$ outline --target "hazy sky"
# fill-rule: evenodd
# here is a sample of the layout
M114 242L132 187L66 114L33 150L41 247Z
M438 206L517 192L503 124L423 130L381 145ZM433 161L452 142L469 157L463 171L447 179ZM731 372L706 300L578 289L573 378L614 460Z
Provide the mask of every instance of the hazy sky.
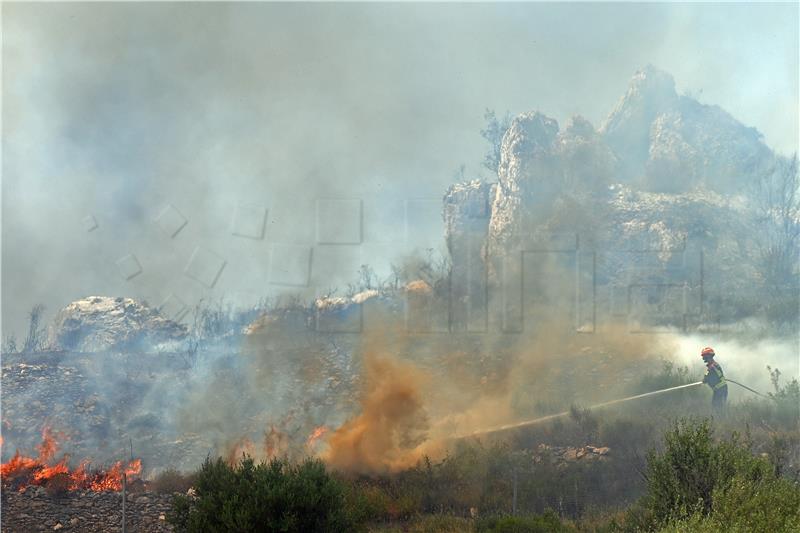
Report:
M598 127L637 70L649 62L674 75L679 90L721 107L763 133L768 146L788 154L798 145L798 4L657 4L146 4L3 4L2 315L4 330L23 334L26 310L39 301L52 312L77 298L92 294L134 296L158 305L170 296L191 306L204 297L223 295L242 302L289 285L306 285L309 294L345 284L361 262L381 268L406 249L441 246L440 199L462 162L470 177L479 173L485 147L480 135L485 107L516 113L536 108L564 123L571 114L582 114ZM169 204L174 207L159 222L154 222ZM266 231L258 228L266 209Z

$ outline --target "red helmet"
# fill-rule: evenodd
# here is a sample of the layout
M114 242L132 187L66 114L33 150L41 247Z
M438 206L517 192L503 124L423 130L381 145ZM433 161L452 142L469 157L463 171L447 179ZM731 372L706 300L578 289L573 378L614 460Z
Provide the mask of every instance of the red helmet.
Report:
M715 353L712 347L705 347L701 352L701 357L705 358L706 357L711 357L715 356Z

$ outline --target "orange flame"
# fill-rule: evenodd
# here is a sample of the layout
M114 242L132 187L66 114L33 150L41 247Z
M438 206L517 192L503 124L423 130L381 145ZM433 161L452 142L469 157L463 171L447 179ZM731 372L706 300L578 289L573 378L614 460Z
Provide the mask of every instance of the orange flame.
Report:
M8 462L0 465L0 475L4 478L12 477L14 473L35 468L40 463L35 459L20 455L19 451L16 451L14 457Z
M49 426L44 426L42 433L42 443L36 447L39 453L39 460L44 463L52 459L59 448L55 436Z
M70 471L68 465L68 456L65 455L60 462L52 466L41 466L33 475L33 479L36 481L45 481L50 479L59 474L69 474Z
M12 484L22 491L29 485L45 485L56 476L63 475L68 476L68 490L119 491L122 487L122 475L135 477L141 473L142 466L141 459L134 459L127 463L117 462L108 470L99 470L92 472L88 471L89 461L84 459L74 471L69 469L69 456L65 453L59 462L53 463L53 458L59 448L55 433L47 426L42 431L42 443L36 447L39 453L37 458L22 456L17 449L13 458L9 461L0 465L0 475L3 479L3 484Z
M306 444L308 448L313 448L317 441L327 432L329 428L323 425L323 426L316 427L308 438Z
M89 485L89 476L86 471L89 464L87 460L83 460L74 472L70 475L70 479L69 490L78 490L83 487Z
M135 459L127 464L123 469L123 462L116 462L108 471L95 474L89 483L90 490L97 491L119 491L122 487L122 476L124 471L126 476L133 476L138 475L141 471L141 459Z

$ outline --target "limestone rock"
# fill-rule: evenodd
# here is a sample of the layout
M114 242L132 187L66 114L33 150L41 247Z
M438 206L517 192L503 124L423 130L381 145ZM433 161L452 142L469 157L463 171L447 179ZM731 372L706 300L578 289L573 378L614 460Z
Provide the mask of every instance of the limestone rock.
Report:
M160 315L157 310L149 307L146 303L138 302L130 298L99 296L91 296L73 302L58 312L49 330L49 343L50 349L86 352L150 350L160 345L180 342L186 337L187 331L186 327Z
M686 192L699 186L720 192L729 191L732 187L745 185L749 176L770 164L775 157L763 142L762 135L754 128L746 126L717 106L703 104L689 96L677 94L672 76L649 65L635 74L626 93L619 101L602 126L601 133L622 163L619 181L655 192Z
M543 252L555 258L545 268L575 269L581 253L596 254L596 259L577 268L579 272L592 271L591 279L553 280L552 287L580 284L584 295L592 287L613 307L612 293L620 287L672 287L675 319L708 311L709 296L751 290L758 280L759 219L748 187L777 159L754 128L745 126L721 109L678 94L672 76L649 65L635 74L626 92L598 131L580 115L570 119L562 132L555 120L537 111L516 116L503 137L497 184L477 181L453 185L445 195L443 214L452 263L451 294L455 309L487 307L473 296L488 293L477 281L485 274L490 286L521 279L521 252ZM646 301L662 301L661 295L642 295ZM544 263L543 255L528 258ZM654 309L654 317L666 311Z

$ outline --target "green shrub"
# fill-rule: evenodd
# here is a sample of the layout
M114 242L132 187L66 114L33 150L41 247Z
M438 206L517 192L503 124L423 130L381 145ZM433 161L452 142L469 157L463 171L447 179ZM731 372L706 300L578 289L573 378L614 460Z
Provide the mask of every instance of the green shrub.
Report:
M726 533L749 533L730 525L720 530L719 527L714 520L701 514L696 514L687 518L677 521L672 522L663 528L658 530L658 533L718 533L723 530Z
M202 532L270 532L305 531L324 532L355 531L359 524L346 514L343 484L328 474L322 461L309 459L297 465L276 458L268 463L255 464L251 458L245 457L232 467L220 458L215 460L207 459L197 474L194 486L195 495L175 496L169 519L177 531Z
M768 442L766 446L766 455L774 467L776 476L782 475L800 482L800 430L792 432L774 432L770 433Z
M800 383L797 379L793 379L784 385L780 385L781 372L777 368L773 369L767 365L774 391L768 394L774 401L776 405L776 422L787 428L798 428L800 425Z
M550 533L571 532L575 530L571 527L565 525L555 513L550 510L540 515L518 516L493 516L477 519L475 526L476 533Z
M672 519L688 517L696 512L710 514L714 490L726 486L735 475L739 474L758 479L771 475L772 470L768 462L753 457L748 449L739 443L735 435L730 442L713 442L709 421L683 420L676 423L673 428L665 433L665 450L660 454L653 451L649 452L646 475L647 485L646 507L651 511L657 523L663 524Z
M790 481L779 478L760 480L749 479L744 476L736 476L727 487L715 491L712 513L708 516L698 513L686 518L672 522L662 529L662 533L707 532L729 531L734 532L764 532L779 533L800 531L800 489Z
M647 524L651 523L645 518L636 514L642 510L641 506L634 505L625 510L611 511L607 510L585 515L578 520L575 524L576 531L596 533L611 533L634 532L638 533L647 530Z
M745 475L736 475L728 485L714 491L712 517L718 524L728 524L749 531L781 532L786 531L800 531L800 487L788 480L769 476L759 479L754 479Z
M344 484L344 497L346 513L354 523L372 523L380 521L385 521L391 518L392 499L383 488L379 486L356 482L352 482Z

